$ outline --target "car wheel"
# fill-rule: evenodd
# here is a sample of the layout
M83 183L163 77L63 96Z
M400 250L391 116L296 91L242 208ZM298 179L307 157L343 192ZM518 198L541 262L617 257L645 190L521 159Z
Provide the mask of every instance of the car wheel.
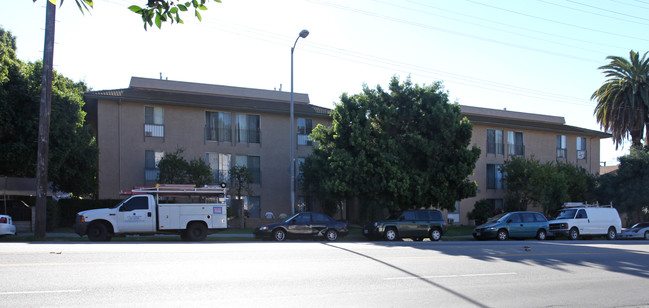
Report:
M105 224L97 222L92 224L88 227L87 232L88 238L92 241L110 241L111 237Z
M187 231L186 229L185 232L185 238L189 241L203 241L207 236L207 228L205 224L200 222L193 222L188 225Z
M429 237L431 241L438 241L441 239L442 235L441 231L439 229L435 228L430 231Z
M385 231L385 235L384 236L387 241L394 241L398 239L398 235L396 229L392 228L390 228Z
M572 228L569 232L569 239L571 240L575 240L579 239L579 232L577 228Z
M338 237L338 233L336 230L330 229L326 231L325 236L328 241L336 241Z
M649 240L649 231L645 231L644 235L644 239L647 240Z
M276 229L273 233L274 239L279 242L284 241L286 238L286 232L282 229Z
M542 241L546 239L547 235L546 231L542 229L539 229L536 236L537 240L538 240Z
M503 229L502 229L497 232L497 239L501 241L507 240L509 238L507 230Z
M617 237L617 233L615 228L614 227L610 227L608 230L606 238L608 239L606 240L615 240Z

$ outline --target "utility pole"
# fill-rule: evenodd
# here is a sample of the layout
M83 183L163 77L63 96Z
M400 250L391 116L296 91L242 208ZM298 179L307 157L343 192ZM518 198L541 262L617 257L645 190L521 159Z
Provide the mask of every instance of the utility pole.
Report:
M50 122L53 70L53 56L55 29L55 22L56 6L53 0L46 0L46 17L42 79L40 105L39 132L38 139L37 165L36 176L37 183L36 192L36 205L35 236L39 238L46 238L46 214L48 179L48 153Z

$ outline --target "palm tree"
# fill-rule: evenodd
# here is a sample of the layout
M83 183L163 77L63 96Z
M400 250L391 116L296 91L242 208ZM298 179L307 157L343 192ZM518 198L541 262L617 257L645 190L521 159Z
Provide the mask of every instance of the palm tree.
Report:
M645 126L649 137L649 60L646 52L640 60L639 54L631 50L629 56L629 60L615 56L608 56L609 64L599 67L608 78L604 84L592 94L591 99L595 99L597 103L594 113L601 127L612 133L613 140L617 148L620 143L630 135L633 147L641 147Z

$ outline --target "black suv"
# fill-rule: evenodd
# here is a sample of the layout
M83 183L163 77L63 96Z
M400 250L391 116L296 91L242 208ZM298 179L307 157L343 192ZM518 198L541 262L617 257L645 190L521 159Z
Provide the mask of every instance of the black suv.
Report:
M437 210L407 210L399 214L391 216L385 220L378 221L366 226L363 231L364 236L371 240L382 239L393 241L402 238L410 238L416 241L420 241L427 237L432 241L438 241L446 231L446 225L442 213Z

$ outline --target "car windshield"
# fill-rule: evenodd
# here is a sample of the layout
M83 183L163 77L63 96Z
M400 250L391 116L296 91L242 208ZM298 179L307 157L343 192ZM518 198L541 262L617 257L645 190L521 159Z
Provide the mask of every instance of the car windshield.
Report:
M509 213L502 213L488 219L487 223L493 223L501 221L502 218L504 217Z
M572 219L574 218L577 211L577 209L566 209L568 210L563 210L559 212L559 213L555 219Z
M290 217L283 222L289 223L291 220L295 219L299 214L300 216L300 213L296 213L296 214Z
M645 223L647 222L643 223L637 223L632 226L631 229L642 228L648 227L649 225L649 223Z

